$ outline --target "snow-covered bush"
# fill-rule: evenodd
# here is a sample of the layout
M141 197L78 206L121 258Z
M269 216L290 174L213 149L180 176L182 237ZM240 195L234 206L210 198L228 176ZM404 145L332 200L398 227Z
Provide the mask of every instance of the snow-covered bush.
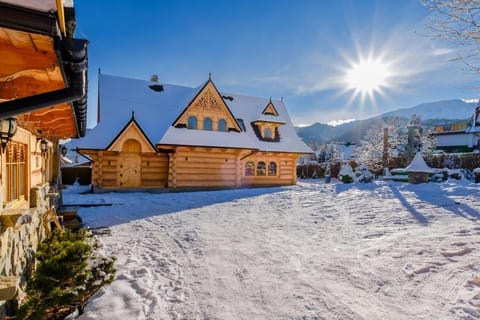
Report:
M376 172L382 168L383 143L383 139L382 130L383 124L374 124L367 130L365 135L356 149L355 153L359 164L363 164L367 166L369 170Z
M355 173L356 179L358 182L367 183L372 182L374 179L374 175L367 169L366 165L362 164L357 167L356 166Z
M344 183L351 183L353 182L355 177L352 167L347 163L343 163L340 169L339 174L339 179Z
M475 183L480 183L480 168L476 168L472 171L472 175L473 174L475 179Z
M446 154L443 160L443 166L449 169L456 169L461 168L461 161L458 155L454 154Z

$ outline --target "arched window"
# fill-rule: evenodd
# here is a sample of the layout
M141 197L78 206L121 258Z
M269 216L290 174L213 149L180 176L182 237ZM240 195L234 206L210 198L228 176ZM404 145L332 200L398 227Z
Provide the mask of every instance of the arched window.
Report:
M203 121L203 130L212 130L212 119L207 117Z
M270 162L268 168L268 175L271 176L276 176L277 174L277 164L274 162Z
M257 163L256 175L259 176L265 176L266 174L266 163L262 161L261 161Z
M197 129L197 118L194 116L190 116L188 119L187 128L190 129Z
M268 128L267 127L264 131L264 138L267 139L272 139L272 133L270 129Z
M245 176L253 176L255 172L255 165L253 161L248 161L245 166Z
M227 123L225 119L220 119L218 122L218 131L227 131Z

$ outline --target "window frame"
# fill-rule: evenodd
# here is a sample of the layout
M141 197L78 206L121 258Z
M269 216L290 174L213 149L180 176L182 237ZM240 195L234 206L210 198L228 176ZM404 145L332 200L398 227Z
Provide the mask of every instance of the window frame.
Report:
M256 167L256 176L266 176L267 174L267 169L266 162L264 161L258 161Z
M5 203L11 203L23 201L28 199L28 194L27 190L28 186L28 158L27 151L28 149L26 144L11 141L7 144L6 151L6 169L5 173L6 177L6 196Z
M212 131L213 129L213 120L209 117L205 117L203 120L203 130L205 130ZM208 122L208 126L206 125Z
M244 175L249 177L254 176L255 176L256 171L256 167L255 162L250 160L246 162L245 167Z
M227 132L227 122L226 120L222 118L223 119L219 119L217 126L218 126L218 131L225 132Z
M276 162L274 161L270 161L268 165L267 171L267 175L270 176L277 176L277 175L278 169L277 171L278 166ZM270 170L272 169L272 164L274 168L274 170Z
M264 131L264 139L273 139L272 130L269 128L265 128Z
M197 129L198 127L198 121L196 117L192 115L193 116L189 116L187 120L187 128L190 129ZM191 125L194 124L193 126Z

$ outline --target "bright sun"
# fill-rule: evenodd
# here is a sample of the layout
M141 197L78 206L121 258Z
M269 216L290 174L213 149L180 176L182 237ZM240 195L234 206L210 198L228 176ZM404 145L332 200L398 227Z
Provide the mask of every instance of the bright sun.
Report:
M346 73L345 80L349 90L354 90L363 96L367 95L371 96L376 92L381 93L382 89L383 88L388 86L388 80L391 75L388 65L380 60L367 59L365 60L360 60L357 64L352 64L350 69Z

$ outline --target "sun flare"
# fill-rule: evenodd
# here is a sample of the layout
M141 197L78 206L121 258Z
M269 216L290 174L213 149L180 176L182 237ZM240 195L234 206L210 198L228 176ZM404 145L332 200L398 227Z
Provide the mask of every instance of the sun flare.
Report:
M391 75L388 64L385 63L380 60L367 59L365 60L360 60L357 64L352 64L350 69L346 71L345 80L349 90L354 90L364 95L371 95L382 90L382 88L388 86L388 80Z

